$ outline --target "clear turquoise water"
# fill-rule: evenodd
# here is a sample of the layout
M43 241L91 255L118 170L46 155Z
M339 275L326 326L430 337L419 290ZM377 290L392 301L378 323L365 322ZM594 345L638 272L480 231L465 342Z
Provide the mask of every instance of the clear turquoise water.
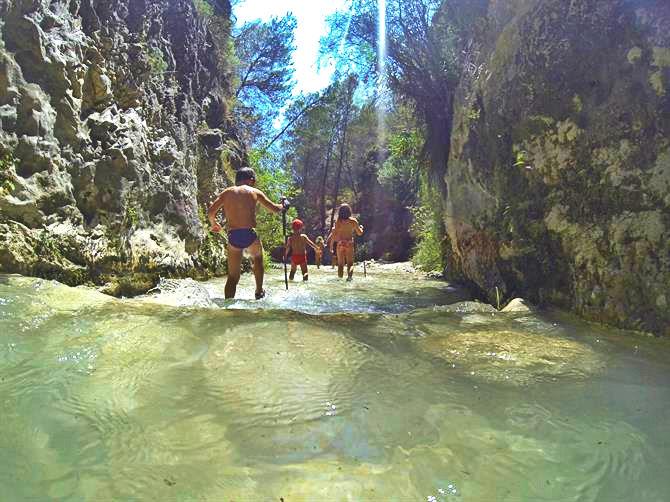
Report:
M574 501L670 501L670 345L667 341L590 325L560 313L500 314L477 306L439 307L459 301L463 296L443 283L372 268L367 279L358 275L351 285L338 281L330 270L312 271L310 284L294 283L288 293L282 290L283 273L274 270L269 279L269 298L255 303L251 278L244 275L237 301L222 301L223 281L198 284L183 280L150 299L115 300L83 288L69 288L49 281L0 275L0 483L2 500L275 500Z

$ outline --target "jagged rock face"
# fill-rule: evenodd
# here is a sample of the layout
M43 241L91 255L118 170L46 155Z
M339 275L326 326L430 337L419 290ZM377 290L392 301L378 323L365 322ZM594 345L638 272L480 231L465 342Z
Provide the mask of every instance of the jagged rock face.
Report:
M204 21L198 17L191 0L17 0L0 3L0 230L0 271L44 275L70 283L111 281L142 289L162 275L202 275L223 269L223 242L206 235L201 210L226 183L226 171L243 163L245 154L237 139L225 102L230 92ZM223 17L231 15L229 2L219 2Z
M466 279L491 301L517 296L573 308L588 318L623 326L670 334L670 51L670 4L662 0L584 0L576 3L563 0L491 0L486 21L468 59L471 64L458 92L446 182L448 187L447 212L449 276Z

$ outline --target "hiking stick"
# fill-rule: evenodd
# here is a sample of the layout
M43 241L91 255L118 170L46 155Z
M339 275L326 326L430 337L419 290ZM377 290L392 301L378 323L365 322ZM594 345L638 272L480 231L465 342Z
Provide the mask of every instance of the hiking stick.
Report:
M286 211L285 207L282 211L282 221L284 241L284 254L283 259L285 282L285 287L288 292L288 276L286 258L287 242L287 232L286 227L287 223L286 218Z
M366 258L368 253L367 252L367 246L364 245L363 250L364 248L363 256L363 260L364 276L366 279L367 275Z

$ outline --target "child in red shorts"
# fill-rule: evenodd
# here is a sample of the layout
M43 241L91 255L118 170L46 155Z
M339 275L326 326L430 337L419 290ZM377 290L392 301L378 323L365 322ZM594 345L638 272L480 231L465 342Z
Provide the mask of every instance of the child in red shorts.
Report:
M316 244L309 239L306 234L300 233L304 226L303 222L296 218L292 223L293 234L288 239L284 257L286 261L290 249L291 253L291 269L289 277L293 281L298 266L300 266L304 281L308 281L307 256L307 245L311 246L316 252L317 248Z

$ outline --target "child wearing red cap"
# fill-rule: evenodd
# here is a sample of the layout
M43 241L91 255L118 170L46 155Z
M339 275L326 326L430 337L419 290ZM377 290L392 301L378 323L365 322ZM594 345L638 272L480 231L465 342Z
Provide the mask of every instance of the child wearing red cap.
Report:
M284 256L284 260L286 260L290 249L291 253L291 269L289 277L293 281L298 266L300 266L304 281L308 281L307 258L307 244L316 251L318 246L308 238L306 234L300 233L304 226L303 222L296 218L292 223L293 234L288 238Z

